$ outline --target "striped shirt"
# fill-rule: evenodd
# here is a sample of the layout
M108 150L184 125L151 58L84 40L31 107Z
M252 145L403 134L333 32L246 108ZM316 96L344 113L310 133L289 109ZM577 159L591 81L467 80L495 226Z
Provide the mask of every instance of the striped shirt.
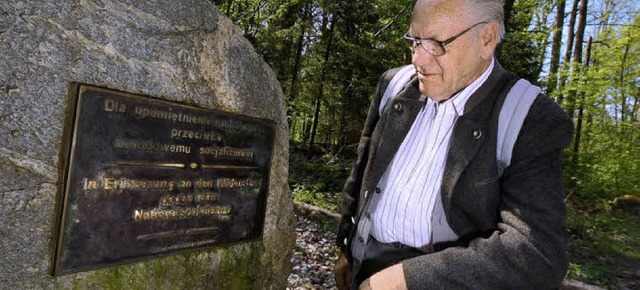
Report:
M399 242L406 245L418 248L426 246L432 242L432 217L437 197L440 193L441 187L450 140L456 120L463 114L465 105L470 96L485 82L493 68L493 60L490 66L481 76L460 92L451 98L441 103L426 98L426 104L417 116L408 133L386 170L378 185L382 193L381 199L372 215L372 221L371 236L383 243Z

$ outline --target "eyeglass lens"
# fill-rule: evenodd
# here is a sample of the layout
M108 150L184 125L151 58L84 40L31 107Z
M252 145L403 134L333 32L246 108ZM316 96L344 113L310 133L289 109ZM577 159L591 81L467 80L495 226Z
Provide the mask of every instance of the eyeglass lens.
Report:
M444 49L439 42L423 39L416 39L408 37L404 39L406 39L412 52L415 53L415 49L419 46L422 46L422 50L423 49L430 54L436 56L441 55L444 53Z

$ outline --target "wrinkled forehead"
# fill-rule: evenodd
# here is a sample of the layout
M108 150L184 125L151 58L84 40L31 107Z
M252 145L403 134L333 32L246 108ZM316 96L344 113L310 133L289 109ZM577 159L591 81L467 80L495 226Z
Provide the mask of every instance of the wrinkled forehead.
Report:
M461 24L462 22L466 22L463 13L466 0L418 0L413 11L409 32L414 35L423 34L430 34L429 30L440 30Z

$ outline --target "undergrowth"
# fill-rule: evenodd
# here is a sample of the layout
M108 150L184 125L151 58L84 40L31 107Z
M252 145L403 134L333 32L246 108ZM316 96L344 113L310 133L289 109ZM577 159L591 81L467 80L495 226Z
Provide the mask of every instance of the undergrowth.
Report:
M340 159L333 155L327 154L307 160L303 151L292 149L290 156L289 182L293 194L294 200L310 204L336 212L340 212L340 208L342 201L342 189L350 171L353 160Z
M618 279L629 278L627 271L640 268L640 217L623 211L605 206L585 211L578 206L570 204L567 219L567 225L570 236L569 246L570 262L567 277L603 287L609 289L618 289Z

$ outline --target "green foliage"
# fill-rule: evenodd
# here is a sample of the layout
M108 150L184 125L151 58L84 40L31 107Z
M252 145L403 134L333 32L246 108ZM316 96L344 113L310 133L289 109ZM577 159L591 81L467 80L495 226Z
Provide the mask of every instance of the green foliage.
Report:
M566 276L567 278L586 282L593 285L597 285L603 287L613 286L613 280L609 276L610 274L607 268L597 263L587 261L587 262L580 264L570 262L567 274Z
M223 257L217 270L218 274L218 277L223 277L217 281L216 288L225 289L251 289L256 282L257 279L254 268L256 265L260 265L259 260L260 260L259 251L254 245L242 247L238 252L227 251L223 253Z
M506 24L507 32L500 49L499 60L502 65L519 76L532 81L533 84L537 83L542 69L542 62L544 61L545 51L551 29L546 23L540 23L531 30L532 21L536 19L541 22L546 16L535 14L541 11L545 14L548 13L550 1L520 0L522 1L515 1L511 17Z
M340 202L342 195L338 192L324 192L317 190L315 186L312 185L310 186L303 184L294 184L292 193L295 201L297 201L313 205L336 212L340 212Z
M602 209L592 212L583 212L578 208L572 208L568 217L567 224L571 237L569 245L570 259L571 261L567 277L583 281L608 288L615 288L616 279L621 272L630 268L637 267L640 263L640 217L628 214L618 210Z
M308 161L302 152L294 149L290 156L290 169L289 180L292 190L294 200L311 204L330 210L334 212L339 212L342 200L342 188L348 175L352 160L338 160L334 157L330 155L325 155L320 158Z
M293 141L305 143L310 139L316 110L319 110L316 142L340 147L357 143L371 97L374 93L379 76L387 69L409 63L409 53L400 37L407 31L413 0L387 1L358 1L278 0L265 1L251 0L213 0L223 13L233 20L273 69L282 86L289 109L290 134ZM320 106L315 106L319 98Z
M578 98L561 104L583 122L576 134L580 136L579 146L574 143L566 150L567 160L565 173L570 207L568 225L571 235L570 250L572 263L567 276L609 288L616 288L617 276L627 267L637 267L640 262L640 218L614 209L616 199L624 194L640 195L640 147L636 146L640 138L640 125L637 105L640 92L637 88L640 77L640 32L633 26L605 27L592 44L591 64L565 66L561 73L571 80L567 86L557 91L556 95L568 95L573 91ZM637 14L630 25L640 25L640 18ZM578 108L583 108L582 117Z
M617 210L601 210L587 214L585 213L580 213L579 209L574 209L568 217L567 221L567 225L571 234L576 240L579 246L589 245L594 250L608 254L614 254L634 259L640 259L640 217Z
M130 289L134 290L153 289L206 289L218 283L216 279L216 275L211 268L211 260L219 260L221 264L228 263L227 257L220 257L212 251L207 252L193 253L169 256L137 263L122 265L100 269L81 274L83 279L62 279L50 278L56 280L56 289L114 289ZM227 278L236 276L236 272L223 272L218 276ZM256 265L256 261L250 261L254 263L247 266ZM239 259L232 257L234 262Z
M569 162L565 174L570 181L568 190L575 193L576 202L593 207L624 194L640 195L640 149L637 145L640 138L640 125L638 113L638 82L640 78L640 31L631 27L624 27L620 29L605 29L592 47L592 62L590 67L573 65L571 73L576 80L563 89L560 94L576 91L584 97L577 102L584 110L583 123L580 146L576 152L575 144L568 149ZM634 20L633 25L640 25L640 18ZM571 108L566 103L565 108Z

